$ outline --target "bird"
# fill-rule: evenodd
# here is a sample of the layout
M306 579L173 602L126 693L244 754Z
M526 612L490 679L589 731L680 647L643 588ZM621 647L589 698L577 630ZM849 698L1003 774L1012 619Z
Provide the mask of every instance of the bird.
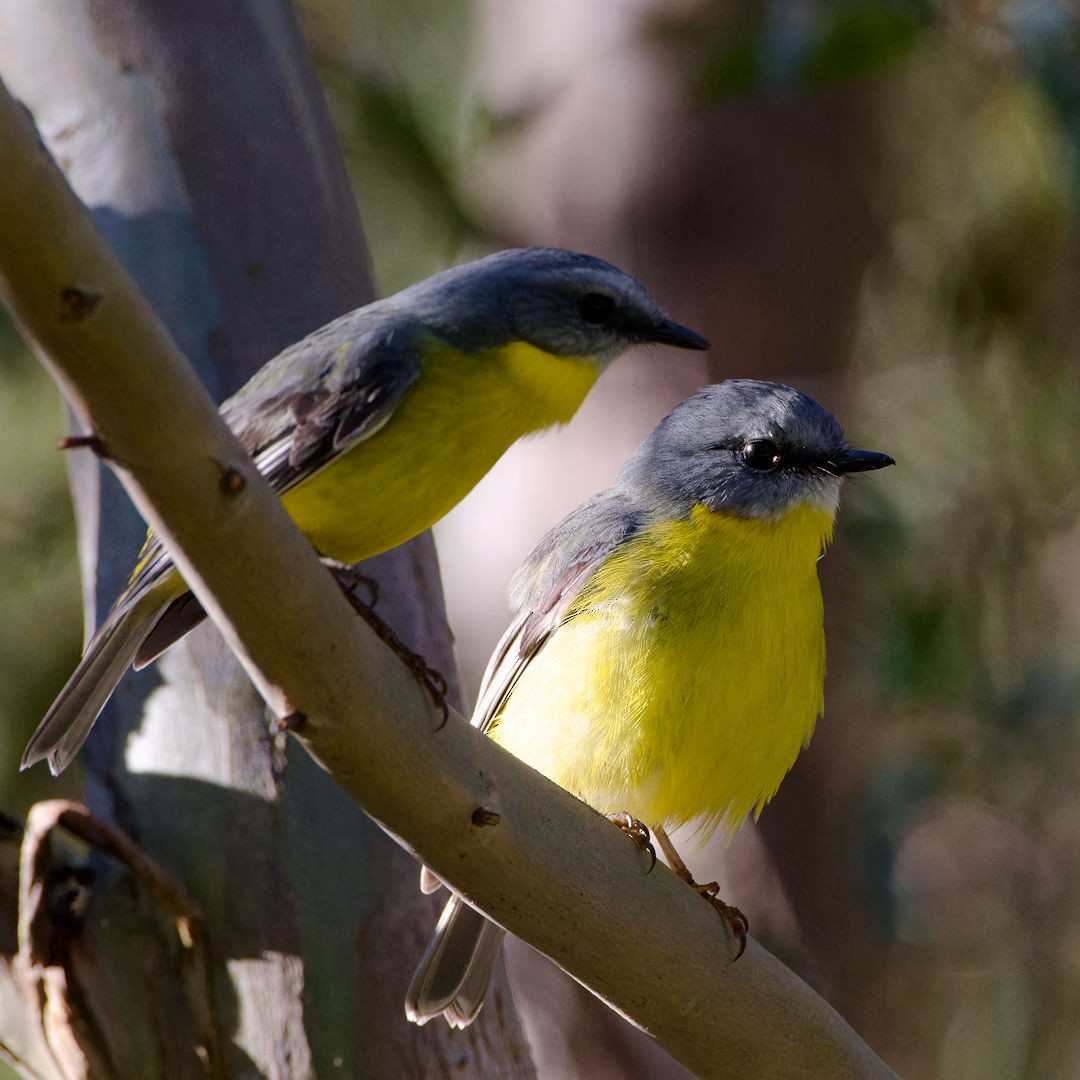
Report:
M513 754L621 825L650 825L667 852L665 829L696 821L703 839L722 825L729 836L772 797L812 733L824 704L825 646L817 563L831 539L843 477L895 464L889 455L852 448L832 414L807 395L780 383L732 380L706 387L672 410L633 453L611 486L588 499L551 530L529 554L510 584L513 620L490 657L471 722ZM504 932L455 895L448 902L405 995L407 1018L421 1024L441 1014L453 1028L469 1025L481 1007ZM430 892L439 882L428 872L421 885ZM741 912L715 901L724 915Z
M694 350L709 348L704 337L668 318L638 280L598 257L566 250L536 247L507 250L443 271L396 294L341 316L278 354L220 407L220 414L319 555L349 565L395 547L428 528L457 504L515 440L529 433L569 421L602 371L631 345L665 345ZM203 610L179 574L161 540L151 533L126 587L88 643L83 658L30 739L20 763L24 769L45 758L56 775L73 760L127 668L145 666L205 618Z

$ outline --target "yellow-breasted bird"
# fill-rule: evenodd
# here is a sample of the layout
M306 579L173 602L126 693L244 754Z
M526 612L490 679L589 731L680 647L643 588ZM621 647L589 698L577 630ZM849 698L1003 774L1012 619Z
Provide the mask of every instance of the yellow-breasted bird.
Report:
M836 419L818 403L790 387L768 382L731 381L704 389L674 409L644 441L620 472L614 485L586 501L546 535L518 570L510 590L516 616L489 663L472 721L502 746L603 813L632 816L662 830L697 819L705 836L723 822L729 833L772 797L812 732L822 708L825 665L822 598L815 565L831 537L843 476L894 464L890 456L850 448ZM504 932L456 897L450 899L407 993L406 1014L420 1024L441 1013L453 1027L469 1024L481 1005Z
M637 280L598 258L558 249L530 248L505 251L444 272L335 320L273 358L221 407L221 414L319 554L350 565L391 548L428 528L458 503L517 438L570 419L603 369L631 345L657 343L692 349L708 348L704 338L668 319ZM144 667L205 617L160 541L151 534L127 588L89 642L81 662L32 737L21 760L23 769L46 757L54 774L69 765L128 666Z

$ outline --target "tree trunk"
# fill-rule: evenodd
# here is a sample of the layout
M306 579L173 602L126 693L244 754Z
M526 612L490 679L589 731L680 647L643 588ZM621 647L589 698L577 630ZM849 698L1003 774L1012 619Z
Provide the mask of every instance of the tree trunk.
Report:
M264 705L209 623L145 672L125 679L81 756L90 818L76 808L45 803L30 816L23 855L23 963L0 964L0 1040L29 1076L183 1076L527 1076L533 1073L507 996L467 1032L452 1037L442 1025L413 1029L402 1016L403 989L433 920L433 902L418 895L414 865L297 746L277 747L267 737ZM165 5L151 0L4 0L0 5L0 76L33 112L44 138L106 237L215 396L225 397L280 348L373 295L366 245L320 94L286 3ZM88 625L100 618L125 581L146 529L113 476L87 452L69 458L78 517ZM426 536L368 570L383 582L380 612L443 672L454 671L432 546ZM89 872L72 869L72 854L51 844L57 825L92 838ZM165 896L188 908L196 948L184 949ZM134 841L126 859L101 838L108 823ZM9 914L15 900L8 874L0 870L0 903ZM77 933L62 913L87 906Z

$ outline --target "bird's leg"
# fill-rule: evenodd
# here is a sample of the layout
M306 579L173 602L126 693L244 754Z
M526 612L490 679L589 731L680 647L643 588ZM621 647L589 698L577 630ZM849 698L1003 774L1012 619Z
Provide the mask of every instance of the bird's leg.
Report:
M435 707L441 711L442 717L439 727L445 724L449 716L449 706L446 700L447 686L445 676L429 666L423 656L409 649L387 623L374 612L372 605L357 596L355 590L357 583L363 583L374 600L377 590L373 581L361 575L344 574L335 570L334 575L347 600L356 612L407 667L428 693Z
M364 588L368 594L367 606L369 610L376 607L379 597L379 582L374 578L359 572L356 567L326 556L319 556L322 563L334 574L343 590L352 590L359 586Z
M651 841L649 829L641 822L626 811L616 813L606 815L609 820L623 831L630 838L641 853L649 856L650 860L649 873L656 865L656 854L655 849Z
M738 908L723 901L718 897L719 885L716 881L705 884L696 883L685 863L674 847L662 826L654 825L652 831L661 848L670 867L677 876L685 882L711 904L728 925L736 941L736 952L733 959L736 960L744 953L749 925L748 919Z

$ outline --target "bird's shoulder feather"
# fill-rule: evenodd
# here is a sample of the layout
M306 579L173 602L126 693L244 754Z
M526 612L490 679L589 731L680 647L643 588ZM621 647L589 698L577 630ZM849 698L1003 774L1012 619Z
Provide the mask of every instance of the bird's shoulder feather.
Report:
M489 729L526 665L566 617L591 577L611 553L634 536L644 525L644 516L622 490L611 487L586 501L554 528L535 547L513 579L509 596L517 614L495 649L484 675L472 722L482 730Z
M376 432L388 420L419 374L418 343L423 327L385 302L353 311L324 326L277 355L219 408L224 420L254 460L259 471L278 496L306 480L335 457ZM172 568L172 560L158 537L149 533L124 596L131 603ZM144 654L135 663L148 662Z
M362 309L328 325L276 357L245 388L222 405L221 414L253 458L272 489L279 495L302 482L332 459L380 430L418 377L421 368L418 349L422 326L393 312L374 321L366 317L370 309Z

